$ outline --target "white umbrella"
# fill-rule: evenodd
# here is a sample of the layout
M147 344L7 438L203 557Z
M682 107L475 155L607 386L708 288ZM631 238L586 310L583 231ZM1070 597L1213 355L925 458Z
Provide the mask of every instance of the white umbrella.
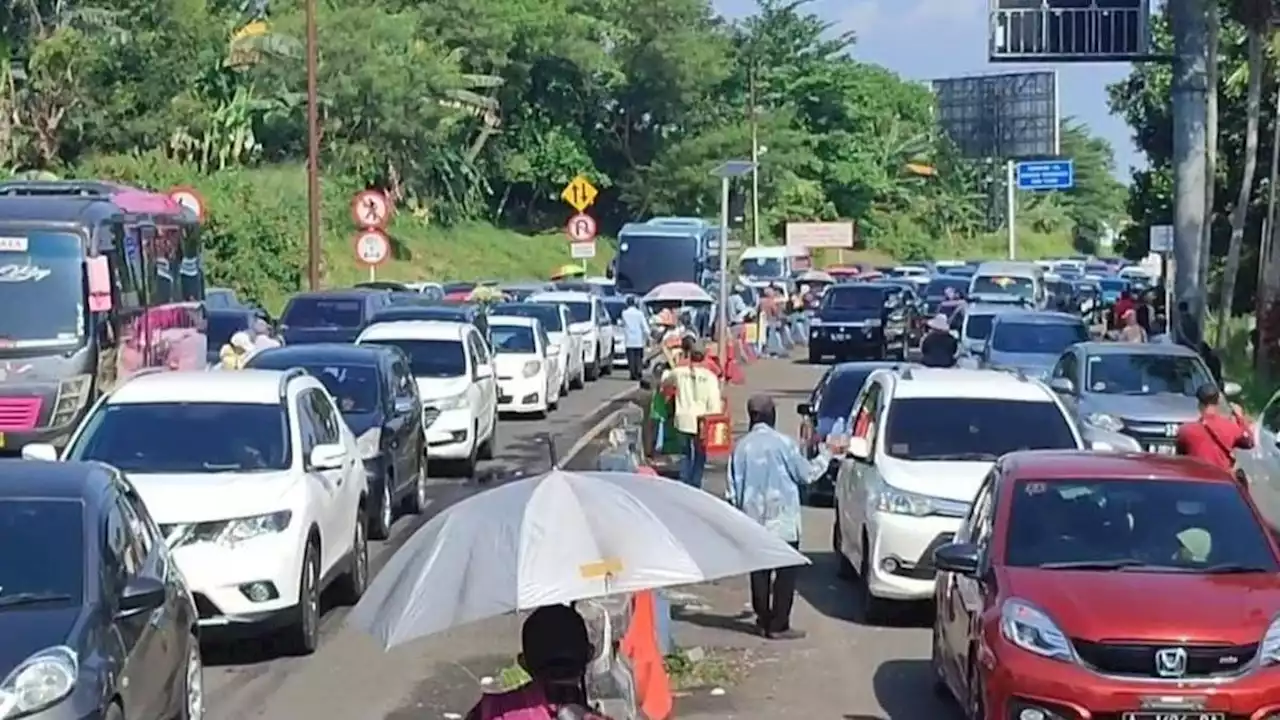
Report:
M671 282L657 286L644 296L643 301L648 302L708 303L713 302L713 298L697 284L688 282Z
M425 525L389 560L346 621L378 639L388 649L453 627L510 612L616 594L698 583L764 569L807 564L806 558L732 506L706 492L671 480L624 473L573 473L557 470L539 477L513 482L481 493L447 509Z

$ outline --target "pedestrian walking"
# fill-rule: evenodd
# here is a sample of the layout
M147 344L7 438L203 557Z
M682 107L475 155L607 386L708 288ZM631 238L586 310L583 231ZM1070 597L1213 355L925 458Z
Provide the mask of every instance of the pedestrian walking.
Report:
M621 314L626 356L630 379L637 382L641 379L643 362L649 328L648 323L643 311L638 307L637 297L633 295L627 297L626 302L627 306Z
M680 470L680 480L691 486L701 488L706 462L706 453L699 435L701 418L722 413L723 402L719 378L706 364L706 353L700 342L687 335L682 346L682 360L664 374L663 384L667 392L674 394L673 426L682 438L682 452Z
M843 437L831 436L813 460L806 460L795 440L776 430L776 406L771 397L756 394L746 403L750 430L738 443L731 458L727 498L736 507L787 543L798 549L801 536L801 509L800 488L813 483L826 472L832 458L843 451L847 441ZM796 639L804 637L804 633L792 627L790 621L799 567L752 572L750 576L751 601L760 633L771 639Z

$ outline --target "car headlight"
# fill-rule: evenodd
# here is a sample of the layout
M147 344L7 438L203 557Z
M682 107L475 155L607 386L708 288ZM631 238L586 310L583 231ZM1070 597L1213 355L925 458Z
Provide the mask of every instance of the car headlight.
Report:
M1268 666L1280 664L1280 617L1276 617L1271 623L1266 630L1260 643L1257 658L1258 666Z
M433 401L432 405L441 411L460 409L467 409L468 403L465 392L458 395Z
M289 525L292 515L291 511L285 510L273 513L224 521L209 522L174 526L166 539L167 544L172 548L198 543L212 543L228 548L234 548L237 544L262 536L283 532Z
M1107 431L1112 432L1121 432L1125 426L1119 419L1112 415L1104 413L1091 413L1087 419L1088 423Z
M55 408L49 424L59 426L72 422L79 411L83 408L89 397L93 376L88 374L82 374L65 379L59 383Z
M1076 658L1074 650L1066 636L1045 613L1032 605L1017 599L1009 599L1002 605L1000 626L1003 637L1017 647L1044 657L1070 662L1074 662Z
M869 505L876 511L893 514L920 517L936 515L954 516L958 514L962 517L967 508L967 503L945 500L900 490L881 482L872 489Z
M70 694L74 688L79 669L77 652L66 646L56 646L36 653L19 664L0 684L0 720L25 716L55 704Z
M536 376L542 369L542 362L534 360L525 363L522 369L522 374L524 378L531 378Z

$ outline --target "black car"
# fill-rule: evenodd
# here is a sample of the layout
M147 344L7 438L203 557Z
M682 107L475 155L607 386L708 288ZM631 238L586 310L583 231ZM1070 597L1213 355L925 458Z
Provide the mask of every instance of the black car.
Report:
M390 294L384 290L350 289L299 293L289 300L280 319L280 330L285 344L294 345L324 343L353 343L375 313L391 305Z
M821 445L838 422L848 423L854 405L866 380L873 371L881 369L897 369L905 363L879 361L843 362L829 368L813 389L807 402L799 404L797 410L801 418L800 440L808 459L817 457ZM817 482L804 488L804 496L807 502L823 501L829 503L834 495L834 484L840 461L834 457L828 470Z
M107 720L130 718L185 718L202 716L203 684L196 607L160 533L133 487L119 471L101 463L0 460L0 547L6 548L0 591L0 678L7 678L0 690L0 716L7 718L99 718Z
M378 322L415 321L439 321L469 323L475 326L487 343L491 340L487 311L481 305L469 303L442 303L440 304L398 305L379 311L372 319L370 324Z
M825 292L811 324L808 351L809 363L818 363L831 355L841 360L857 357L905 360L910 324L916 315L914 307L904 300L904 288L884 283L857 283L830 287Z
M388 538L398 505L417 515L426 508L427 469L425 433L422 418L423 408L408 360L398 348L386 345L315 344L268 349L251 356L247 368L282 370L299 367L318 378L334 398L344 419L357 438L368 472L371 495L378 498L376 512L369 513L369 535L375 539Z

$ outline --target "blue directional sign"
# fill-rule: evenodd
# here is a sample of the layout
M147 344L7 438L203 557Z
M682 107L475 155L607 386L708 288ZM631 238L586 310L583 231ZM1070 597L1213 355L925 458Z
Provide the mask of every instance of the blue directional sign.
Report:
M1060 160L1021 161L1015 164L1016 187L1020 190L1034 191L1053 190L1068 190L1074 186L1074 164L1071 159Z

